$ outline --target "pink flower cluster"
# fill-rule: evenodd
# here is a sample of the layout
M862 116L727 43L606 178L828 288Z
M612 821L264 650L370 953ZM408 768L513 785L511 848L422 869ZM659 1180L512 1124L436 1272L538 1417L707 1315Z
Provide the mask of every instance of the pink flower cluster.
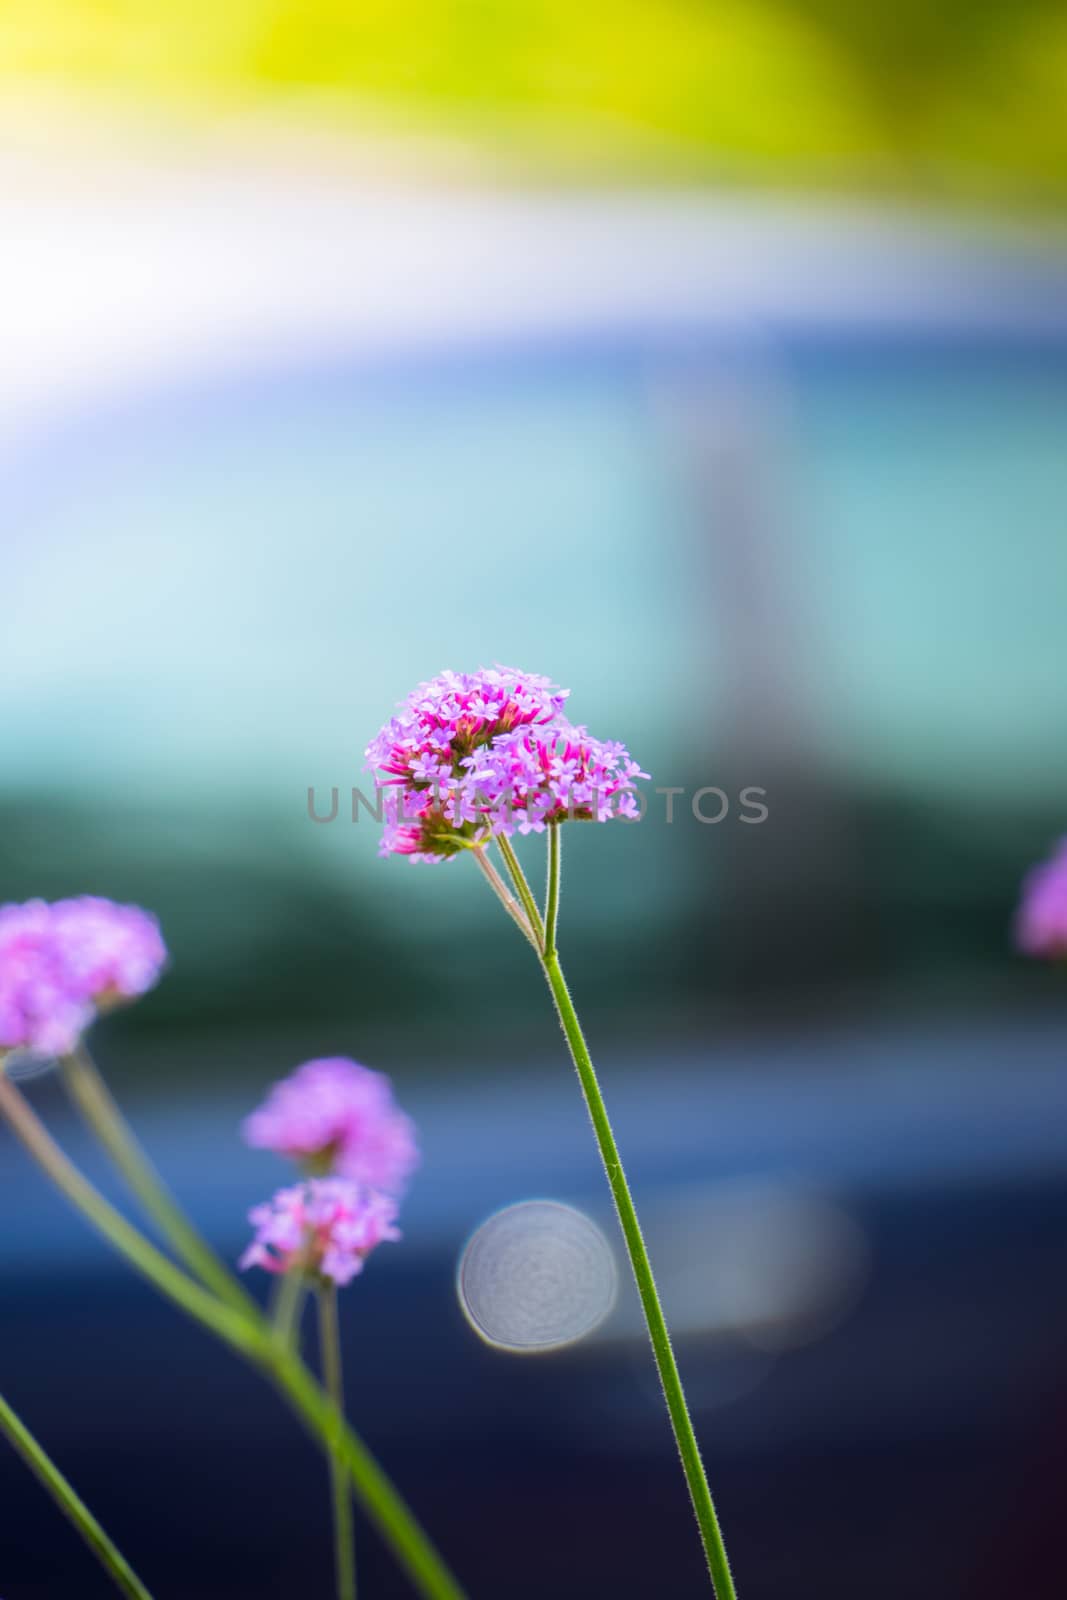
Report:
M39 900L0 906L0 1051L23 1050L46 1057L68 1053L102 1008L141 995L156 984L168 955L155 917L135 906L119 905L102 898L85 896L50 903Z
M1032 869L1024 881L1021 902L1017 913L1015 929L1018 946L1027 954L1048 958L1067 957L1067 838L1060 841L1050 860Z
M361 1272L368 1253L381 1242L398 1240L401 1236L394 1225L397 1211L394 1199L342 1178L320 1178L277 1191L272 1201L254 1208L248 1215L256 1234L239 1261L242 1270L257 1265L273 1273L284 1273L291 1268L344 1285Z
M564 712L567 694L545 678L499 667L470 674L446 673L420 686L366 749L367 766L384 774L383 784L396 790L387 803L380 855L404 854L420 861L440 861L501 834L538 832L569 819L605 821L618 816L633 819L639 815L633 782L647 776L620 743L604 743L569 721Z
M419 1160L413 1123L394 1103L389 1078L345 1057L309 1060L272 1088L264 1104L247 1118L242 1129L246 1143L293 1158L313 1172L332 1173L370 1187L398 1194Z
M412 1122L395 1104L388 1078L347 1058L321 1058L304 1063L271 1090L265 1102L245 1121L242 1132L248 1144L294 1158L309 1176L303 1184L278 1190L272 1201L249 1212L256 1236L241 1260L242 1268L257 1265L277 1273L293 1268L344 1284L360 1271L368 1251L383 1240L396 1240L397 1196L420 1159Z

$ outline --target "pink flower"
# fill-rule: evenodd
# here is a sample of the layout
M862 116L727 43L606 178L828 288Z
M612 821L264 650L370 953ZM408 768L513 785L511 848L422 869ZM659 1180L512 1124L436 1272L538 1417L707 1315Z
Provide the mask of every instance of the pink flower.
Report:
M122 906L94 896L49 903L39 900L0 906L0 1051L22 1049L46 1057L70 1052L99 1010L117 1001L136 998L156 983L167 956L156 919L135 906Z
M8 904L0 907L0 1052L19 1049L45 1057L68 1053L94 1018L94 1009L87 995L72 984L57 941L49 905L37 899L23 904Z
M600 742L564 716L565 693L546 679L498 667L467 676L448 673L419 687L366 750L368 765L385 773L384 784L394 791L387 802L380 854L403 854L420 861L444 860L499 835L537 831L569 819L605 821L615 816L637 817L634 780L647 777L621 744Z
M84 896L55 902L51 908L52 921L71 979L98 1007L114 1001L138 997L154 986L168 957L156 917L134 905L119 905L100 897Z
M397 1212L396 1202L388 1196L341 1178L312 1179L301 1185L280 1189L270 1202L253 1208L248 1215L256 1234L239 1261L242 1270L257 1265L272 1273L283 1273L293 1268L344 1285L361 1272L367 1255L381 1242L399 1240L401 1235L394 1225Z
M1032 869L1024 880L1021 902L1016 915L1015 934L1018 947L1027 954L1046 958L1067 957L1067 838L1061 840L1050 860Z
M406 786L416 783L428 786L438 777L449 779L454 776L457 762L500 735L524 726L544 725L560 717L567 694L545 678L499 667L465 675L447 672L419 686L402 705L400 714L382 729L366 751L368 765L389 774L386 781Z
M247 1118L241 1131L248 1144L295 1158L317 1173L331 1172L377 1189L400 1193L419 1160L414 1125L394 1103L389 1078L347 1058L324 1058L306 1062L273 1087L265 1103Z

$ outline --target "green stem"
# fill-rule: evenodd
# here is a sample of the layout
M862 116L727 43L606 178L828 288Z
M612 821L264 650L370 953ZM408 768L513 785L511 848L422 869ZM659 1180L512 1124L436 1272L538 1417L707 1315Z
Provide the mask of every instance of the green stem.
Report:
M294 1268L282 1274L278 1279L278 1291L274 1300L271 1321L272 1329L281 1346L287 1350L299 1349L298 1331L303 1310L306 1291L306 1285L303 1272Z
M60 1148L12 1081L0 1072L0 1111L30 1155L35 1159L63 1194L128 1261L189 1315L247 1353L252 1353L262 1344L262 1335L250 1320L228 1308L178 1267L119 1213L80 1172Z
M556 953L556 935L558 916L560 884L561 824L557 823L548 826L548 869L543 944L545 961L552 959Z
M178 1255L196 1277L226 1303L247 1316L259 1308L185 1216L148 1159L118 1107L84 1043L80 1043L62 1062L62 1075L71 1098L116 1165L131 1190Z
M505 883L490 860L484 847L474 847L471 852L476 863L507 912L531 945L540 953L540 945L519 902L509 892Z
M467 1600L464 1593L377 1462L350 1427L344 1423L338 1444L360 1499L419 1591L428 1600ZM276 1368L277 1383L311 1433L321 1440L337 1425L334 1405L302 1365L291 1359L280 1359Z
M338 1452L338 1437L335 1429L330 1465L330 1472L335 1548L335 1567L338 1600L356 1600L356 1579L353 1520L348 1474ZM336 1287L333 1283L322 1283L318 1291L320 1347L324 1386L333 1403L338 1419L344 1417L344 1391Z
M560 868L559 826L549 829L549 877L546 904L546 928L541 963L577 1073L624 1237L645 1320L717 1600L736 1600L736 1593L719 1524L699 1450L647 1250L599 1083L555 949L555 919L558 911Z
M464 1593L394 1487L352 1428L342 1422L339 1435L337 1414L331 1400L292 1353L284 1349L261 1314L248 1318L221 1304L148 1241L89 1183L62 1151L12 1081L0 1071L0 1111L20 1141L65 1196L114 1247L161 1292L275 1382L308 1429L322 1443L335 1435L357 1493L425 1600L465 1600Z
M2 1396L0 1394L0 1429L26 1464L50 1494L57 1505L75 1527L122 1593L136 1600L151 1600L150 1593L70 1484Z
M593 1064L556 954L544 959L544 970L582 1088L626 1244L666 1402L703 1543L717 1600L736 1600L736 1593L717 1517L700 1454L645 1243Z
M526 913L527 918L536 938L536 946L539 954L543 950L545 933L540 911L510 840L505 835L498 835L496 841Z

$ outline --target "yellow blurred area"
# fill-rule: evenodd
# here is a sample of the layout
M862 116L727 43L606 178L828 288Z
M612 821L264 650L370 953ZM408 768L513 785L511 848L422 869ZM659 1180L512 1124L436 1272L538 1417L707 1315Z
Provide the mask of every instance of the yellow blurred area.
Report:
M846 0L794 0L791 5L731 0L525 0L184 0L5 0L0 7L0 87L6 97L73 96L169 117L220 118L262 114L336 129L457 141L485 163L558 176L673 176L889 188L986 198L1058 200L1067 190L1067 20L1057 5L992 3L855 7Z

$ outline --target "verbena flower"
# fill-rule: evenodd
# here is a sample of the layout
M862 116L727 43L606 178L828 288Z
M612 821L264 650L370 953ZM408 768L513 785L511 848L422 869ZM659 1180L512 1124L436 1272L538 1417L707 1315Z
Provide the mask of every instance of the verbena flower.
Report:
M156 983L168 956L156 919L136 906L118 905L102 898L87 896L50 903L39 900L0 906L0 1051L21 1049L44 1057L69 1053L100 1010L143 994Z
M395 1105L389 1078L345 1057L309 1060L273 1087L265 1102L244 1121L242 1132L248 1144L295 1158L314 1173L331 1173L392 1193L400 1192L420 1159L412 1121Z
M254 1207L248 1215L256 1234L239 1261L242 1271L257 1265L273 1273L284 1273L293 1268L344 1285L360 1272L368 1253L383 1241L398 1241L402 1235L394 1225L397 1209L395 1199L342 1178L320 1178L279 1190L270 1202Z
M380 854L406 854L415 860L440 861L498 835L537 831L569 819L605 821L616 816L636 818L635 779L647 777L622 744L601 742L568 720L563 711L567 694L545 678L496 667L468 675L447 673L420 686L367 748L367 765L383 774L382 783L393 791L386 801Z
M0 906L0 1051L23 1050L47 1057L69 1052L93 1018L94 1010L89 998L73 986L56 940L50 907L42 901Z
M109 1004L138 997L154 986L168 957L156 917L136 906L116 904L100 897L82 896L53 903L51 913L55 934L73 983L100 1009Z
M1016 916L1015 931L1018 946L1027 954L1048 958L1067 957L1067 837L1059 842L1051 858L1031 870L1024 879L1021 902Z

